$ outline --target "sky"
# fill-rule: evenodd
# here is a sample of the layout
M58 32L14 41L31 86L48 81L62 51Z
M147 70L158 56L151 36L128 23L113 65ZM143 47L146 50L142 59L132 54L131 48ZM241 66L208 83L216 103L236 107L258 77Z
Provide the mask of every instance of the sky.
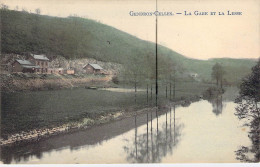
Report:
M226 57L233 58L260 58L260 0L171 0L157 0L157 8L159 12L172 12L173 16L158 16L158 43L171 49L187 57L198 59L205 59ZM155 16L131 16L129 11L138 12L152 12L156 11L156 1L154 0L72 0L0 0L0 2L9 6L9 9L14 9L18 7L18 11L24 9L31 13L35 13L35 9L40 8L42 15L46 15L62 17L66 17L72 15L92 19L111 26L126 32L144 40L155 42ZM227 11L234 12L242 12L242 15L227 15ZM195 15L194 11L203 12L208 12L208 15ZM184 11L193 14L184 16ZM216 15L210 15L210 12L216 12ZM218 15L219 12L226 14L224 15Z

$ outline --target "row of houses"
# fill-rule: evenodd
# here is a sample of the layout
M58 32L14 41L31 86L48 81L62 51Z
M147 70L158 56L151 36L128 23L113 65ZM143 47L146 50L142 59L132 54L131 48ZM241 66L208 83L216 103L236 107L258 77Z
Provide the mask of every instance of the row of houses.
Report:
M49 66L50 60L44 55L40 55L30 54L29 58L26 60L16 59L12 64L12 72L34 73L53 74L51 73L58 74L74 74L76 70L72 69L66 69L66 70L62 68L50 68ZM101 65L88 63L83 67L83 71L86 73L91 74L101 74L103 70L104 69L100 66Z

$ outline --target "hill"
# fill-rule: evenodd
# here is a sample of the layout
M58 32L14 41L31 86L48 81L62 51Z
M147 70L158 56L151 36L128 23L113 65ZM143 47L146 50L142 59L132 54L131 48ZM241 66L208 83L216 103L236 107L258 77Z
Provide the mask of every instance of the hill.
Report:
M142 40L135 37L110 26L102 24L92 20L83 18L75 17L61 18L34 14L23 12L1 9L1 39L2 53L11 53L22 54L26 53L45 54L51 58L59 55L69 59L92 58L102 61L109 62L114 62L122 64L134 74L146 71L148 78L152 79L154 74L154 67L155 47L154 43ZM255 64L255 60L237 59L212 59L207 61L201 60L190 59L159 44L158 52L159 60L159 74L162 78L170 73L175 69L180 73L188 73L193 72L198 73L203 80L211 80L211 67L217 62L221 62L227 72L226 79L231 83L236 83L245 75L249 72L251 67Z
M187 60L183 62L183 64L188 71L192 71L201 75L204 80L209 81L211 80L211 74L212 70L211 70L214 64L219 63L222 65L225 71L224 79L231 84L236 85L240 83L241 79L250 73L252 67L256 64L257 60L251 59L241 59L221 58L214 58L216 59L203 60L187 59Z

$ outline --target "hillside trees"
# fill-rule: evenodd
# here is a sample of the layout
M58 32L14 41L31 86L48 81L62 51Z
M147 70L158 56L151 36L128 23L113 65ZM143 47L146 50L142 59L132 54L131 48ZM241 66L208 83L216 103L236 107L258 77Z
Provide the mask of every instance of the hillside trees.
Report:
M38 9L35 9L35 13L39 15L40 13L41 15L41 11L40 8L36 8Z
M257 101L258 103L260 100L260 60L259 58L257 65L252 68L252 73L250 75L243 79L242 84L240 86L239 98L240 100L246 98L253 100L257 106ZM260 108L259 107L259 106L256 107Z
M124 65L131 57L143 55L147 57L151 68L155 69L155 44L152 42L146 41L107 25L99 23L93 20L71 16L66 18L56 17L12 10L6 9L0 8L1 22L1 50L2 54L15 54L24 55L25 53L44 54L49 57L58 56L62 56L69 59L93 58L100 61L118 63ZM225 66L226 72L225 77L229 83L236 84L241 78L249 72L251 67L255 64L254 60L247 60L221 59L204 61L188 58L164 46L158 45L159 61L159 68L168 68L168 66L163 62L172 61L177 65L177 70L180 71L182 67L187 72L192 71L200 75L202 79L209 80L211 77L211 73L212 63L218 62ZM150 78L146 80L150 83L155 83L153 76L149 74ZM160 61L166 57L170 57L170 59L166 58L166 61ZM163 72L159 71L160 79ZM236 71L237 75L233 75Z
M236 99L236 103L238 103L238 108L237 106L235 115L240 119L246 121L244 125L249 127L250 129L249 134L249 138L250 138L252 142L252 146L250 147L244 147L244 146L236 152L237 156L237 159L248 162L259 162L260 160L260 106L259 108L260 102L260 60L259 58L257 65L252 68L252 72L250 75L243 79L242 83L240 86L240 90L238 98ZM249 158L247 155L248 152L252 152L254 154L254 158Z
M141 55L126 59L124 63L124 69L123 74L122 72L124 82L129 83L134 85L135 94L135 98L134 99L136 104L137 89L137 86L139 86L143 84L147 76L148 75L144 72L147 70L147 67L145 63L145 56L141 54ZM138 53L134 53L134 55L138 55Z
M172 93L172 92L174 88L177 73L177 69L181 69L181 67L177 67L176 61L175 63L170 57L166 57L166 58L159 61L160 65L159 72L159 79L164 82L166 93L166 98L169 97L169 99L172 99L172 95L175 93Z
M212 75L211 73L212 79L216 80L216 85L219 86L219 84L222 89L223 80L223 77L225 73L225 72L222 66L218 63L216 63L212 68Z
M6 5L2 3L0 6L2 7L0 8L6 10L9 9L9 6Z

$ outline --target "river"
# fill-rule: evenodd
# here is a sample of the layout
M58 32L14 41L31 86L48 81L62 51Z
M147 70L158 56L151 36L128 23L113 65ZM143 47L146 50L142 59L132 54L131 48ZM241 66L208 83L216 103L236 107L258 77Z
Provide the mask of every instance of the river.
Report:
M67 163L71 164L92 163L186 163L197 162L201 163L212 162L239 162L235 156L235 151L242 145L249 145L250 142L247 136L247 131L234 114L236 104L232 102L224 102L217 105L204 100L193 103L187 107L173 106L168 112L159 113L157 118L155 113L147 113L98 126L72 133L53 137L37 143L8 149L3 148L1 159L2 163L21 164L44 164Z

